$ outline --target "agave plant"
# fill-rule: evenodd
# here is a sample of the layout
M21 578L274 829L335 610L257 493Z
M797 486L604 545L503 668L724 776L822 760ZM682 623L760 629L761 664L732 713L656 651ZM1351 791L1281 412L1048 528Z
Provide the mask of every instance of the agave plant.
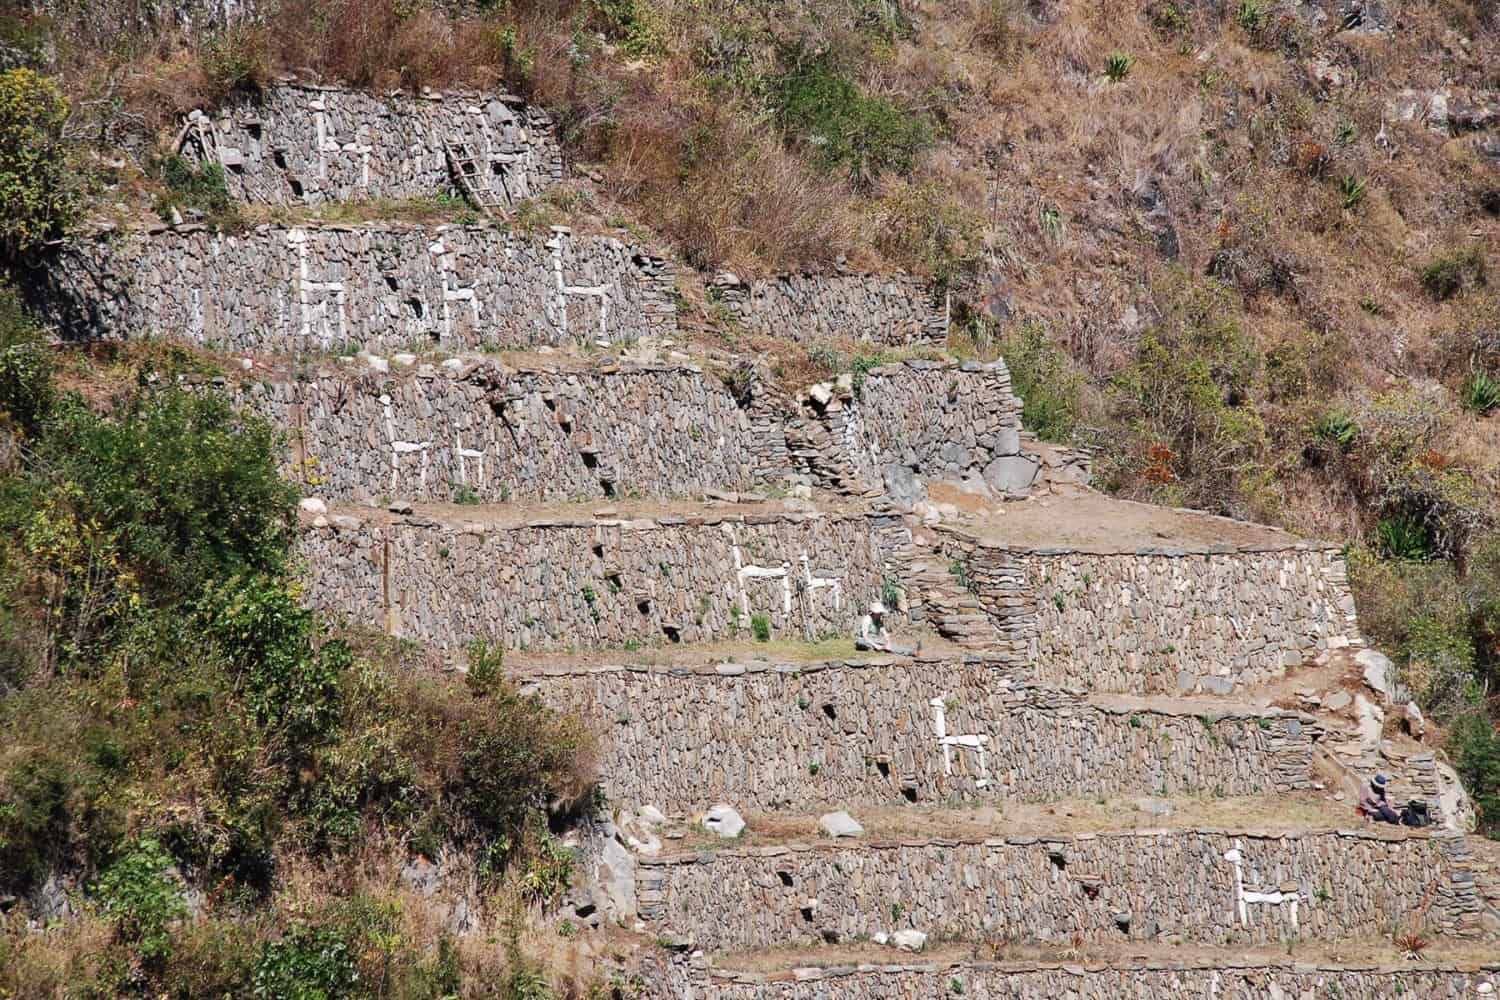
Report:
M1483 372L1473 372L1460 389L1460 402L1463 407L1479 416L1486 416L1500 406L1500 382Z
M1313 427L1313 433L1316 438L1338 448L1342 451L1348 451L1357 437L1359 428L1353 419L1341 411L1331 411L1318 418Z
M1134 62L1134 58L1127 54L1119 52L1112 52L1106 57L1105 71L1107 78L1112 82L1120 82L1129 74Z
M1343 206L1345 210L1350 210L1359 204L1364 198L1368 184L1364 179L1355 177L1351 175L1346 175L1339 181L1339 190L1343 197Z

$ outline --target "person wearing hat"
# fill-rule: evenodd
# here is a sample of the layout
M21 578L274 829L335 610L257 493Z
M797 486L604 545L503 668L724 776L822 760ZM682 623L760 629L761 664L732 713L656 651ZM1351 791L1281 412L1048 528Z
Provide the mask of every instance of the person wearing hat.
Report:
M861 618L855 644L857 649L869 651L890 651L889 635L884 624L885 606L879 599L870 604L868 613Z
M1388 783L1384 774L1377 774L1371 780L1359 799L1359 807L1366 817L1376 821L1399 824L1401 817L1388 800Z

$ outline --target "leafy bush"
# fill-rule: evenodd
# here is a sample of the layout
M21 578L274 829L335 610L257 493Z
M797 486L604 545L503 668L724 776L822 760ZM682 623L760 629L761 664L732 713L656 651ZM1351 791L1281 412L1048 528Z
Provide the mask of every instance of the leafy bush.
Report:
M17 68L0 73L0 257L14 255L61 233L77 214L62 139L62 130L70 109L56 86L31 69Z
M1452 250L1435 258L1421 272L1421 282L1435 300L1442 301L1452 298L1467 286L1485 284L1487 276L1487 261L1483 247L1476 243Z
M170 221L174 212L203 216L212 223L230 229L237 221L237 209L228 192L223 167L218 164L195 164L180 156L170 156L162 162L160 174L165 190L156 200L155 209L164 221Z
M105 871L93 889L103 913L113 920L120 938L133 944L144 961L158 961L166 957L170 948L169 924L187 915L187 910L176 881L170 874L174 859L155 839L143 838L125 850L119 859Z
M1398 513L1380 520L1377 526L1377 533L1382 551L1386 557L1397 560L1424 561L1434 556L1432 539L1425 526L1412 516Z
M1476 807L1479 831L1494 839L1500 839L1500 728L1481 710L1476 708L1456 720L1450 733L1447 749L1455 764L1457 772Z
M1063 443L1070 439L1078 418L1082 378L1074 369L1066 353L1050 341L1042 324L1028 321L999 343L999 350L1010 372L1013 390L1023 402L1022 425L1043 440Z
M502 644L476 639L470 643L467 649L468 657L467 669L465 680L471 690L477 695L489 694L500 687L504 679L504 650Z
M1466 380L1459 391L1459 401L1463 408L1480 416L1486 416L1500 406L1500 382L1481 372L1474 372Z
M56 400L52 375L52 359L41 339L24 314L18 295L12 287L0 280L0 429L8 422L28 437L35 434Z
M77 400L64 405L39 444L35 475L52 490L69 494L80 520L96 523L117 543L118 551L146 589L168 598L201 594L204 580L282 570L290 536L296 491L278 477L276 435L266 422L238 415L222 397L173 389L132 400L112 416L101 417Z
M769 641L771 637L771 624L769 616L763 613L758 613L751 616L751 628L756 641L764 643Z
M836 69L828 56L810 57L794 52L792 70L772 83L771 99L781 126L807 143L826 166L845 170L856 183L867 184L886 171L904 174L912 171L918 154L931 142L931 126L923 116L903 110L884 98L866 95Z
M330 928L303 926L294 928L280 940L266 945L252 975L253 995L260 1000L334 1000L356 996L359 979L354 948L342 933Z

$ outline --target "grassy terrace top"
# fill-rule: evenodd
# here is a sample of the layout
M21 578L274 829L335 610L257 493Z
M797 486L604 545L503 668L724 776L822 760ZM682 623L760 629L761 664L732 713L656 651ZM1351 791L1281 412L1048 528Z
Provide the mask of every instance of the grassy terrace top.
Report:
M1305 540L1280 529L1190 510L1159 507L1083 491L1064 496L1043 496L1001 505L985 503L941 484L933 489L933 499L958 505L961 514L954 527L986 544L1024 549L1062 548L1098 554L1135 553L1145 549L1203 552L1245 549L1283 549L1298 546L1323 547L1323 543Z

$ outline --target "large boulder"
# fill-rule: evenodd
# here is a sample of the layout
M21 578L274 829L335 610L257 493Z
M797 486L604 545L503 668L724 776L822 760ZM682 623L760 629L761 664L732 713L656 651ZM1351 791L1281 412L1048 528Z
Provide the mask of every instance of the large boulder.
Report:
M853 837L860 836L864 831L863 827L845 811L838 811L825 814L820 817L818 825L821 832L830 838Z
M1027 455L1012 455L995 458L983 469L983 478L990 487L1004 493L1025 493L1035 482L1040 464Z
M738 837L744 830L746 824L738 812L730 805L721 803L716 805L705 814L701 821L703 828L724 839L732 839Z

